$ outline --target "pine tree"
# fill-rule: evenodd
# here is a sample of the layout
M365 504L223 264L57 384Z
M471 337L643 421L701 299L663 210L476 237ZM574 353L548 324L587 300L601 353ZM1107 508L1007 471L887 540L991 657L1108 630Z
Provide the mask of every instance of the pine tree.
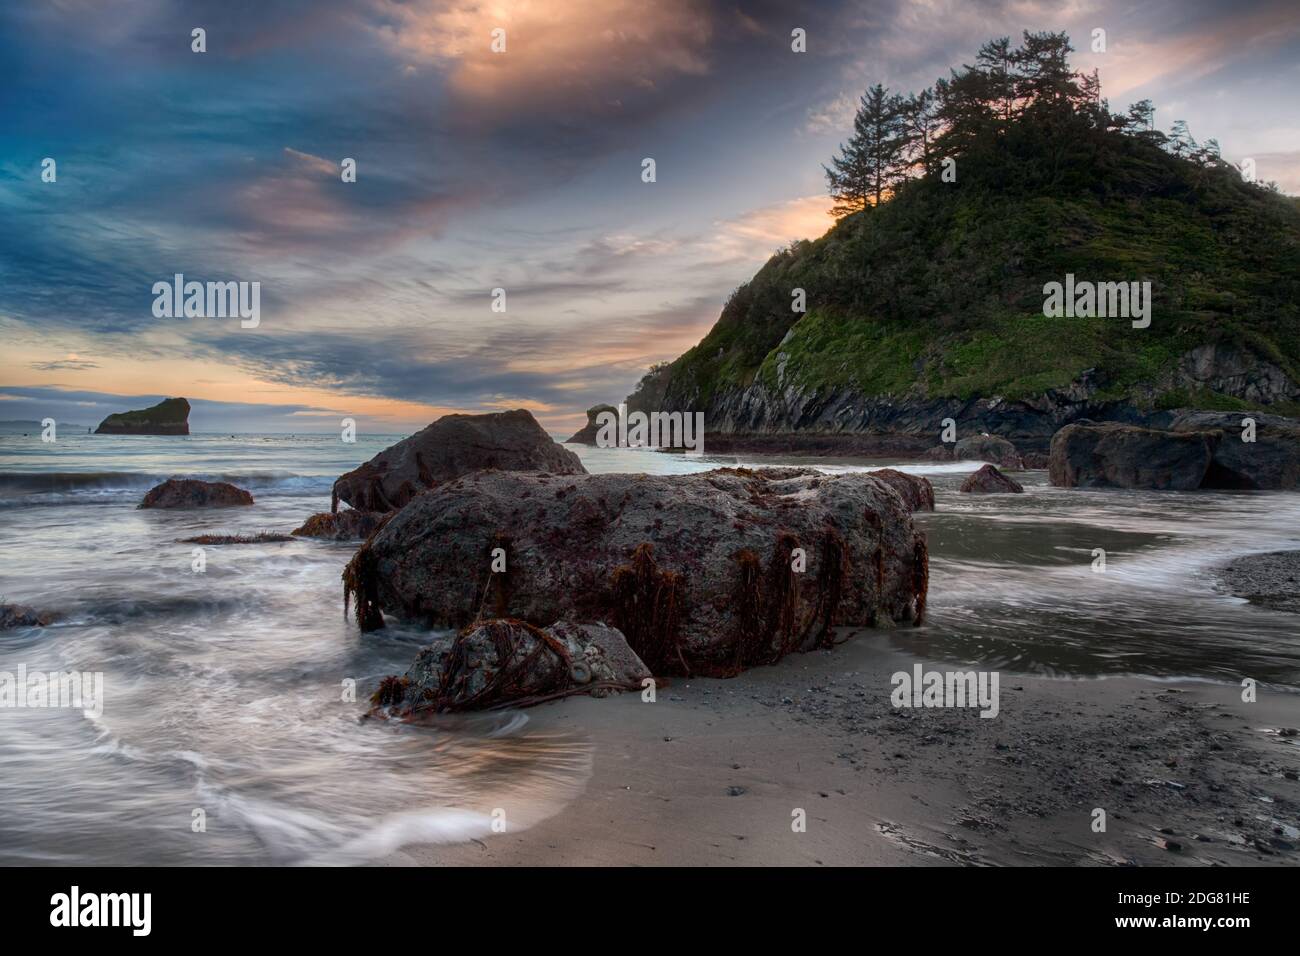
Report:
M1010 47L1010 37L1003 37L985 43L978 52L975 67L966 67L981 74L984 82L983 94L993 112L1004 125L1011 121L1015 112L1018 77L1016 73L1017 57Z
M1199 149L1197 142L1191 134L1188 125L1185 120L1176 120L1172 127L1169 142L1169 149L1176 156L1183 158L1191 158Z
M1079 82L1081 76L1070 68L1068 58L1073 49L1066 34L1049 32L1033 33L1024 31L1022 45L1014 54L1017 68L1017 98L1030 106L1064 109L1077 109L1087 103L1088 95Z
M841 144L841 155L832 158L830 167L825 167L830 193L835 202L833 215L842 216L881 203L905 177L909 162L905 152L909 140L904 126L902 97L892 94L878 83L864 94L854 120L854 132L848 144Z
M919 167L922 174L932 170L934 159L934 141L941 129L937 113L935 96L932 90L927 89L918 94L909 95L902 101L901 114L904 133L907 138L907 150L911 167Z

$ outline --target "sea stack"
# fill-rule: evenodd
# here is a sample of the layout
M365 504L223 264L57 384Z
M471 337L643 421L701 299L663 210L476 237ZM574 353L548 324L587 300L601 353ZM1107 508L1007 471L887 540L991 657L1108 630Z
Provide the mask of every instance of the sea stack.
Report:
M166 399L150 408L111 414L97 427L96 434L169 435L189 435L188 416L191 406L184 397Z

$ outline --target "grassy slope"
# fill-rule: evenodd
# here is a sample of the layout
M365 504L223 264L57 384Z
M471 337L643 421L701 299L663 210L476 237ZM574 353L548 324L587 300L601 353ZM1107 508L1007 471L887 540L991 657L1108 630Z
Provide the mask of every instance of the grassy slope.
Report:
M802 242L774 256L749 283L737 290L708 336L663 375L671 398L703 404L720 388L777 382L778 353L787 355L785 383L805 387L852 386L869 395L1023 398L1066 385L1086 369L1099 368L1104 398L1131 398L1141 403L1183 352L1209 342L1229 342L1253 351L1300 380L1300 214L1296 201L1247 185L1231 170L1205 170L1133 137L1080 130L1017 129L959 161L957 183L942 183L934 176L908 184L891 203L847 218L816 242ZM1151 328L1134 330L1125 319L1048 319L1042 315L1043 283L1063 280L1066 273L1096 281L1152 280L1155 299ZM1237 408L1243 404L1230 396L1164 391L1153 404ZM791 288L807 290L809 310L803 317L791 311ZM1271 409L1294 415L1300 408Z

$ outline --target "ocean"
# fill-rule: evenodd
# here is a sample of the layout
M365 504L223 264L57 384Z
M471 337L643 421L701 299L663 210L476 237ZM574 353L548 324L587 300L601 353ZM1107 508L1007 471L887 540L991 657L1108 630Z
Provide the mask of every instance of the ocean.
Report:
M0 598L58 614L53 626L0 631L0 673L77 672L103 674L102 714L70 708L0 707L0 864L344 864L398 859L402 846L486 840L500 828L500 808L511 806L510 828L526 827L562 809L582 791L597 755L581 728L542 730L526 711L441 719L417 728L362 719L377 680L404 671L429 633L401 623L365 636L344 616L340 573L356 545L316 541L206 547L202 572L185 538L204 533L290 531L315 512L328 510L332 480L403 436L362 436L348 445L334 435L99 436L64 432L50 445L38 433L0 435ZM1300 547L1300 496L1291 493L1082 491L1051 488L1042 471L1019 475L1025 495L959 495L959 480L978 463L915 464L860 460L705 457L571 446L592 472L682 473L735 464L791 464L840 471L890 466L928 476L936 485L937 511L916 517L929 536L932 565L927 624L890 632L889 641L917 657L1029 674L1090 679L1133 674L1237 683L1245 676L1281 691L1300 688L1300 640L1294 617L1247 603L1220 590L1213 570L1236 555ZM230 481L256 496L252 508L188 511L136 510L147 488L175 475ZM1097 548L1105 551L1105 571L1096 570Z

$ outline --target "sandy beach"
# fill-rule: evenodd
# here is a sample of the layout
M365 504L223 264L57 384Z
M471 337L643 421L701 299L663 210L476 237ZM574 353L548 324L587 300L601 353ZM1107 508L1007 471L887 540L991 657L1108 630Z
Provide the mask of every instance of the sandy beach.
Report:
M530 828L456 846L410 848L390 862L425 865L1010 865L1284 865L1295 861L1300 738L1285 735L1295 713L1295 694L1260 686L1257 703L1242 703L1240 688L1212 682L1127 679L1063 680L1002 674L1000 713L984 720L973 710L892 708L890 675L917 662L943 669L944 662L903 654L908 632L861 633L833 651L799 655L731 680L682 680L661 691L652 705L633 694L602 700L575 698L529 711L536 725L585 736L594 749L594 769L586 790L560 813ZM1107 813L1106 832L1092 832L1094 807ZM794 813L806 811L806 832L793 832Z

